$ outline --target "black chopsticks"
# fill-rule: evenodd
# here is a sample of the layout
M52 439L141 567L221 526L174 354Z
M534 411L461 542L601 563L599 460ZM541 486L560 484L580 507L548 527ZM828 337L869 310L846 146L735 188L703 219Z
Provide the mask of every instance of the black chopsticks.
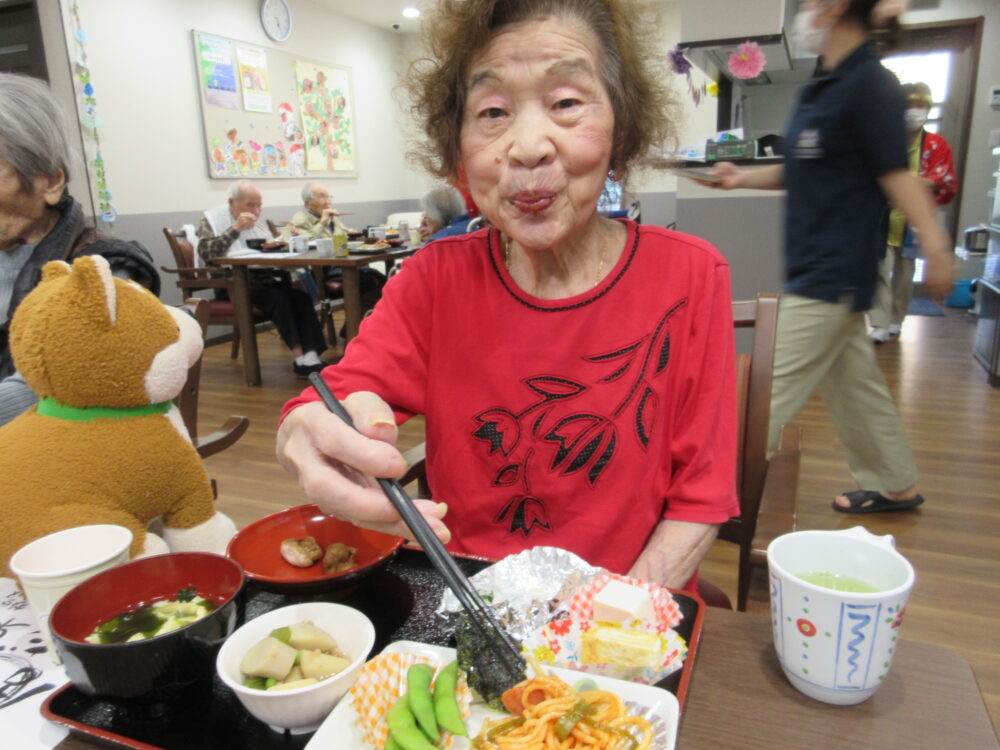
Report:
M495 618L492 611L458 567L398 481L391 479L377 478L379 484L433 564L468 614L471 620L488 640L497 635L501 642L500 655L512 670L524 673L526 665L518 647ZM318 373L311 373L309 380L328 409L352 428L357 429L349 415Z

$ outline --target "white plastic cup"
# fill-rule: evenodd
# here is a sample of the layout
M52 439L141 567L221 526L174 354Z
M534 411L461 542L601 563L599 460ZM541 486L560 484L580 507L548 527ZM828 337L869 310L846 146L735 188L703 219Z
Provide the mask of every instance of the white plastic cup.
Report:
M868 699L883 684L897 648L904 609L916 578L911 564L896 551L892 535L876 536L860 526L838 531L800 531L779 536L769 546L767 552L774 645L784 673L794 687L814 699L836 705L852 705ZM797 576L818 571L862 580L878 590L868 593L838 591L808 582Z
M42 537L20 548L10 559L10 568L17 576L28 600L36 614L42 635L55 663L60 663L53 644L48 624L49 614L59 599L78 584L99 572L116 566L128 560L133 534L127 527L108 524L100 524L71 528Z
M305 236L297 235L291 237L291 250L294 252L307 252L309 239Z
M332 238L318 238L316 241L316 248L317 252L320 257L332 257L334 253L334 242Z
M415 247L421 245L422 241L420 230L417 228L410 228L409 231L409 242L410 246Z

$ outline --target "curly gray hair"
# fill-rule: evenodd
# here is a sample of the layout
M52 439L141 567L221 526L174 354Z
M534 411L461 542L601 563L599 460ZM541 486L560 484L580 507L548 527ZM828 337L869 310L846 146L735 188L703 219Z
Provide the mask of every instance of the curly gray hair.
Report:
M0 158L12 165L22 189L28 193L34 193L34 178L41 176L54 176L61 171L68 183L71 148L66 135L69 131L68 119L45 82L25 75L0 72Z

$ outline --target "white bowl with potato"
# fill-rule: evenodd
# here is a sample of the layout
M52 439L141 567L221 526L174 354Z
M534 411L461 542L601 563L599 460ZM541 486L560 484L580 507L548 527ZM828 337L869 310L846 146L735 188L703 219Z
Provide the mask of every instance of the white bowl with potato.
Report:
M290 730L294 734L309 732L317 728L354 683L374 644L375 630L370 620L359 611L345 605L323 602L312 602L287 606L264 614L246 623L227 639L218 653L216 668L222 682L233 691L247 710L255 717L278 731ZM330 649L326 637L335 641L335 649Z

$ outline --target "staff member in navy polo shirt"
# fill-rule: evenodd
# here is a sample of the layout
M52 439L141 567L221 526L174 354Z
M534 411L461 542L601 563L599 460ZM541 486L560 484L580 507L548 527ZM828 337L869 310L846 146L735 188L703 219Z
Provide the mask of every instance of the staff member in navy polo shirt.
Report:
M832 507L841 512L862 513L913 508L924 501L917 491L917 471L911 449L867 337L864 312L871 307L880 259L885 251L887 199L902 210L918 233L920 248L926 261L925 283L935 297L944 297L952 282L949 240L936 219L930 193L908 169L907 138L904 121L905 102L898 80L881 65L870 37L872 30L898 24L896 18L905 8L905 0L805 0L796 18L793 36L799 47L821 56L817 77L804 87L787 131L785 164L747 171L721 162L712 173L721 188L788 189L785 226L786 286L780 306L770 419L770 445L774 450L782 426L793 421L814 389L819 388L849 459L850 467L859 488L836 498Z

